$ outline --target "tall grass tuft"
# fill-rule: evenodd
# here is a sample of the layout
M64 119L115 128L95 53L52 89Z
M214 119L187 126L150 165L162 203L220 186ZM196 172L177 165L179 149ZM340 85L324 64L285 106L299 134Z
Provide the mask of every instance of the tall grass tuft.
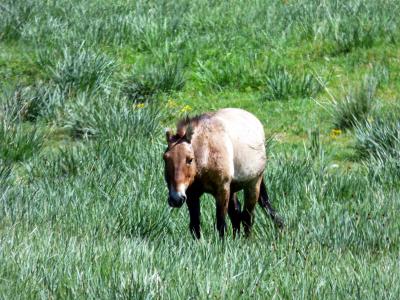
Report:
M377 83L376 79L373 77L366 77L363 83L358 87L349 91L344 97L344 98L338 101L335 101L332 107L333 120L335 128L344 129L350 129L354 127L356 123L365 122L371 111L373 107L373 103L375 95Z
M103 54L99 54L91 50L84 49L83 44L78 47L73 46L64 48L61 53L61 57L57 60L57 56L53 55L50 58L47 51L39 52L37 60L38 65L49 75L51 80L63 90L90 91L102 89L105 89L109 83L109 79L113 73L115 65L114 61Z
M312 128L314 129L310 130L308 134L309 138L309 143L308 150L312 159L321 158L323 153L322 147L320 139L320 132L318 128Z
M160 127L160 122L163 116L160 108L153 104L147 104L142 107L130 102L124 97L120 95L105 96L103 95L95 95L91 93L80 93L74 100L68 102L62 112L60 112L60 118L58 122L61 126L70 131L71 135L76 138L100 137L104 139L123 139L126 137L133 137L138 135L142 135L151 137Z
M299 74L291 72L285 67L277 65L271 65L267 72L266 85L261 97L263 101L283 100L287 100L291 98L308 98L314 96L322 89L321 85L316 78L312 74L308 73Z
M356 148L359 154L364 157L374 157L384 161L392 157L400 160L400 121L397 114L384 117L378 117L377 119L360 124L357 125L355 130L356 138Z
M339 55L344 53L348 53L358 48L369 48L379 41L386 41L395 42L398 38L398 34L397 30L398 22L393 18L389 17L393 12L399 9L398 3L380 3L372 1L348 1L339 3L332 1L323 3L318 9L311 10L307 13L313 15L307 20L311 21L306 25L310 26L314 40L321 40L325 44L327 52L332 55Z
M66 98L66 94L58 86L44 83L45 82L38 82L30 86L18 86L11 88L7 88L3 89L2 98L0 102L0 110L6 115L8 119L17 119L21 121L34 121L39 118L42 117L48 120L54 117L57 109L62 106Z
M22 121L26 120L29 113L29 102L26 101L23 89L15 88L17 89L3 89L0 99L0 166L10 166L14 163L22 161L38 154L43 143L43 135L37 130L35 126L29 123L25 124Z
M40 153L43 143L43 134L34 127L20 123L9 122L8 120L0 120L0 164L8 164L25 160Z
M345 53L349 52L353 49L358 47L362 47L367 48L371 47L374 41L375 35L373 31L373 25L370 23L365 23L359 18L342 18L338 16L332 20L332 35L331 39L334 41L337 54L338 53Z
M377 84L377 88L381 88L380 87L389 83L391 79L391 75L387 65L383 64L374 64L372 68L371 75L372 77L376 78Z
M388 155L370 156L365 163L368 172L367 174L369 178L370 182L377 182L390 189L395 190L398 188L400 180L400 158L399 153L392 155Z
M259 62L256 53L243 53L237 52L233 53L220 51L224 53L218 53L205 60L197 59L197 68L194 75L200 82L212 88L220 91L226 88L231 88L239 90L244 90L247 88L257 88L262 85L264 77L263 70L265 66Z
M182 64L179 60L174 59L172 60L167 60L160 63L140 66L138 65L134 66L132 73L125 81L124 86L124 91L128 98L137 102L145 102L154 97L157 93L176 91L182 90L185 84L185 76Z
M31 21L32 17L32 11L34 11L35 1L11 1L7 0L0 3L0 40L17 40L20 38L23 27Z

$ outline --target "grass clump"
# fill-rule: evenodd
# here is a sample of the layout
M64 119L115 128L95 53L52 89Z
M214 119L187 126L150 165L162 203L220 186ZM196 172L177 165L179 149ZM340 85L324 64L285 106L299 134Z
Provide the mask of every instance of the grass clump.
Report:
M129 99L139 102L144 102L152 98L158 93L176 91L182 90L185 84L185 76L183 67L179 60L168 60L163 62L146 66L147 65L142 66L136 65L133 69L133 73L125 80L124 89L125 93Z
M368 171L368 175L372 182L378 182L390 188L395 190L399 187L400 177L400 124L399 113L397 112L381 116L362 124L358 124L355 129L355 135L356 141L355 148L360 157L365 160L364 163Z
M383 41L395 43L398 38L398 21L388 16L399 9L398 3L394 2L379 3L372 1L348 1L339 3L332 1L323 4L311 13L312 9L309 9L310 18L306 19L307 23L303 26L310 28L311 36L316 41L320 40L324 43L328 54L335 56L346 54L361 48L367 49L372 47L378 43Z
M344 18L338 16L332 20L331 39L334 42L335 46L336 53L346 53L351 51L352 49L360 47L368 48L371 47L374 41L375 37L372 24L366 24L361 21L360 18L354 18L350 17Z
M100 94L87 93L81 93L67 104L59 114L59 118L57 121L62 127L68 130L73 137L78 138L100 137L104 139L123 139L127 137L133 137L138 135L151 136L160 128L160 122L163 117L162 110L155 105L151 104L145 104L138 105L135 103L131 104L126 98L118 94L107 96Z
M30 86L17 86L13 88L4 88L2 96L2 100L0 104L0 108L5 116L7 114L7 118L16 120L17 119L21 121L34 121L39 118L43 118L49 120L53 118L58 108L62 106L66 98L65 93L57 86L42 82L38 82Z
M267 72L266 85L261 97L263 101L286 100L293 98L308 98L314 96L322 89L321 85L316 78L312 74L308 73L299 74L291 72L285 67L277 65L272 65Z
M21 91L20 90L14 93L10 93L9 90L3 92L0 98L0 165L4 164L9 165L13 163L22 161L37 154L41 148L43 143L43 135L38 131L34 125L29 123L25 124L22 122L27 115L27 110L28 104L22 101Z
M383 86L388 84L391 80L392 79L391 76L389 69L386 64L374 64L372 68L371 75L372 77L376 79L377 88L381 88Z
M265 68L263 64L258 65L256 53L235 53L225 53L213 55L205 60L197 59L197 68L195 72L195 78L208 87L221 91L224 89L231 88L239 90L244 90L247 88L257 88L262 85L263 79L262 69Z
M392 157L400 160L400 124L399 115L397 114L396 116L380 117L374 120L366 122L357 126L355 131L356 137L356 149L362 157L373 157L385 160Z
M366 77L362 85L357 88L351 90L346 94L342 100L337 101L335 100L332 108L334 127L340 129L351 129L358 123L366 121L373 107L373 102L375 95L377 83L376 79L373 77Z
M0 164L3 163L8 164L22 161L38 154L42 148L43 142L43 134L34 127L20 123L14 123L7 120L0 120Z
M25 25L31 21L32 17L32 11L35 9L33 1L11 1L7 0L0 3L0 40L6 40L8 41L13 40L17 40L21 37L21 33Z
M102 89L106 89L114 69L114 61L103 54L98 54L93 51L85 49L82 44L78 47L66 47L62 50L60 59L54 64L53 62L57 58L53 56L48 57L47 51L39 54L37 62L50 78L52 82L58 85L63 90L90 91Z

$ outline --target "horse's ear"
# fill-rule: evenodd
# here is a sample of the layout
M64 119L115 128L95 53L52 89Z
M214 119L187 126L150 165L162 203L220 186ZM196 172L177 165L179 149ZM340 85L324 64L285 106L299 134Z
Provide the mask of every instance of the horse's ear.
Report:
M181 138L186 138L186 137L188 126L190 126L190 119L188 115L186 115L186 117L179 121L179 123L177 125L177 136Z
M171 132L169 128L166 128L165 131L167 144L169 145L171 141L171 136L172 136Z
M192 126L189 122L189 126L188 124L185 135L185 138L190 144L193 136L194 131Z

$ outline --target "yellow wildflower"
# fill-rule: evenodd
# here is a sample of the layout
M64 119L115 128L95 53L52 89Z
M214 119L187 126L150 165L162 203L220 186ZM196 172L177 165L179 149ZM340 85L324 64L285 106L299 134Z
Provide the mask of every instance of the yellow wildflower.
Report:
M192 111L192 107L188 106L190 105L186 105L182 107L181 110L182 113L188 112Z
M133 105L133 108L136 109L141 109L145 107L145 103L137 103Z
M333 129L330 134L330 135L332 138L336 138L338 136L342 134L342 130L338 129Z
M167 107L169 108L173 108L177 106L177 104L173 99L169 99L167 102Z

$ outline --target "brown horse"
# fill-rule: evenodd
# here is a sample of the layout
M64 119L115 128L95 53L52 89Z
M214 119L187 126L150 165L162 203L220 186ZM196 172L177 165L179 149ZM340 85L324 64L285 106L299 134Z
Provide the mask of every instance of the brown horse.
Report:
M164 154L165 168L165 177L169 191L168 203L172 207L181 207L186 200L190 216L190 229L195 238L200 238L200 205L199 200L203 193L211 193L216 200L216 226L222 238L226 229L225 217L228 212L233 227L234 237L240 230L240 225L242 221L246 235L249 235L253 220L253 213L257 200L268 213L279 227L283 227L283 222L276 214L269 201L263 178L263 173L266 165L265 140L263 127L259 120L249 112L240 109L229 108L182 120L177 124L177 133L173 136L168 130L166 134L168 147ZM240 190L244 190L244 208L242 212L235 193Z

